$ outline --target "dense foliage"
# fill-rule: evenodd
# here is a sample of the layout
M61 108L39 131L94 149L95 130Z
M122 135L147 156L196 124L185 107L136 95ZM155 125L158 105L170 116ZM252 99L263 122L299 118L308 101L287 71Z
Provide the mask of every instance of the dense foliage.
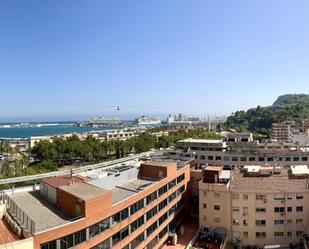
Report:
M276 100L272 106L267 107L263 107L259 106L255 108L252 108L246 111L238 111L228 117L226 123L223 125L227 128L233 128L239 131L264 131L264 133L269 133L268 129L271 129L272 123L276 122L280 122L288 120L306 119L309 118L309 95L301 94L299 95L296 94L292 95L285 95L281 96Z

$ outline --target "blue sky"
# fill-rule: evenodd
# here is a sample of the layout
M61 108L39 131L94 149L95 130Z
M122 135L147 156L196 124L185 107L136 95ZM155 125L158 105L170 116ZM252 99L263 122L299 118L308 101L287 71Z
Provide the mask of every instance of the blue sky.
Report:
M199 115L212 114L228 114L236 110L243 109L258 105L270 105L280 94L291 93L309 93L309 1L305 0L214 0L169 0L99 1L15 0L1 0L0 5L0 121L19 119L79 119L98 115L105 116L133 117L140 114L163 116L168 113L183 113ZM120 111L115 110L120 105Z

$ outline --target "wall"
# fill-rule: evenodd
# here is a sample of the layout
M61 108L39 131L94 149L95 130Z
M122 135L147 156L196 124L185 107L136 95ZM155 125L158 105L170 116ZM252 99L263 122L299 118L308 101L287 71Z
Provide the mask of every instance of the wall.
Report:
M34 238L27 238L29 239L25 239L18 241L14 242L3 245L0 245L0 249L32 249L34 248L33 239Z

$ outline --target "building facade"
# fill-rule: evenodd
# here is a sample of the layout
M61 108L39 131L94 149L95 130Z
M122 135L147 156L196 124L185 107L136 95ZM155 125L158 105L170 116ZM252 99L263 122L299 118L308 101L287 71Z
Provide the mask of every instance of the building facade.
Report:
M95 249L122 248L130 249L137 248L158 248L169 238L169 232L173 232L186 213L189 198L188 185L190 178L190 169L193 165L193 161L173 160L161 157L149 161L145 161L136 165L130 165L112 168L101 174L86 174L89 176L57 177L42 180L40 191L31 191L11 194L6 197L6 206L5 219L10 220L11 230L15 226L19 227L21 233L24 238L32 238L35 249L91 248Z
M288 169L277 167L246 166L242 169L235 169L231 172L217 166L206 166L203 170L203 180L199 182L199 215L200 225L212 231L224 234L232 242L234 246L244 248L248 246L262 248L267 245L286 245L299 243L303 239L303 235L309 233L309 171L308 166L292 166Z

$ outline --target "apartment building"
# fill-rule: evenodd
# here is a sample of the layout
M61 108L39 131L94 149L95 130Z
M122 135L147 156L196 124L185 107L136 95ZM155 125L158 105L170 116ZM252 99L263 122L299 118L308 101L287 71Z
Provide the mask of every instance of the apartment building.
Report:
M158 156L149 160L121 166L116 166L100 171L96 170L74 176L60 176L41 180L40 190L14 193L5 196L4 215L2 219L6 225L0 227L0 234L8 234L12 235L9 243L0 245L4 248L63 249L74 248L82 249L86 248L97 249L122 248L126 249L141 248L159 248L169 237L169 233L173 232L186 213L188 206L188 183L190 179L190 168L194 165L192 160L173 159L162 156Z
M309 164L309 144L271 142L259 143L258 141L254 141L248 136L240 135L238 138L234 133L231 137L227 135L224 139L187 139L176 142L175 146L178 151L185 153L189 152L195 154L196 163L198 166L205 165L222 165L228 168L237 167L247 165L267 164L272 166L277 165L287 166Z
M309 170L307 165L301 166L292 166L288 168L260 166L246 166L241 169L235 169L231 171L224 170L223 167L215 166L206 166L203 170L203 178L199 183L199 218L200 224L210 232L220 234L227 237L234 245L235 247L242 248L249 246L255 246L258 248L262 248L267 245L288 245L291 243L298 243L302 241L304 234L309 234Z
M98 132L98 139L104 140L107 141L116 140L120 140L124 141L131 138L135 137L139 135L146 130L138 128L124 128L126 129L110 130L105 131L101 132Z
M294 121L284 121L286 122L277 123L273 123L272 126L272 139L277 141L280 142L284 142L286 143L291 142L293 141L292 136L292 132L296 126Z

